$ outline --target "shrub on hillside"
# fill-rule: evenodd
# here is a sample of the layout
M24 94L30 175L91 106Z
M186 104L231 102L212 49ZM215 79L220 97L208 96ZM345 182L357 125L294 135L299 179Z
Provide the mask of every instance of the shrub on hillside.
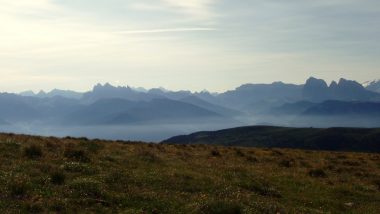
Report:
M156 154L152 152L147 150L143 150L138 153L140 159L146 162L154 163L155 162L159 161L160 159Z
M91 153L95 153L96 154L104 148L104 145L94 141L83 140L80 144L80 146L85 148L86 150L87 151Z
M56 185L60 185L64 184L66 177L64 173L60 171L55 171L57 172L54 172L50 175L51 183Z
M208 214L239 214L243 213L242 207L237 203L221 201L216 201L218 202L213 202L205 205L205 206L202 207L201 213Z
M254 156L250 156L246 157L246 160L249 162L253 163L257 163L259 160Z
M102 192L100 182L90 179L75 179L70 185L70 187L73 191L73 195L74 193L77 197L86 198L101 198L102 196Z
M21 198L26 196L30 186L29 187L29 183L24 179L20 178L15 178L11 181L9 182L12 182L8 184L8 188L9 190L10 196L17 198Z
M376 180L375 179L374 183L378 190L380 191L380 179Z
M279 166L287 168L294 167L296 165L295 160L291 159L285 159L287 160L282 160L279 162Z
M238 149L235 149L236 155L242 157L246 156L245 155L245 154L242 150Z
M79 173L87 175L93 175L99 172L97 168L92 166L93 165L77 162L67 162L62 166L65 171L71 173Z
M75 149L70 147L65 150L64 155L65 157L70 159L82 162L89 162L90 160L90 159L87 155L85 151L80 149Z
M327 175L324 170L320 169L313 169L309 171L309 175L312 177L320 178L324 178L328 176Z
M267 182L263 181L252 180L248 180L243 182L239 185L240 187L253 192L262 196L278 198L281 198L282 196L280 192L274 187L268 184Z
M211 155L215 157L220 157L221 155L219 151L215 149L211 151Z
M32 159L36 159L42 157L43 154L42 151L41 147L37 145L31 145L25 148L24 149L24 155L29 158Z

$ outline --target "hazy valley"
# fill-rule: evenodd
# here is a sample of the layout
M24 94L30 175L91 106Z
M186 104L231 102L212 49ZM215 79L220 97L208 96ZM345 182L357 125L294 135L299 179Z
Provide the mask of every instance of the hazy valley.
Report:
M223 93L179 91L170 91L163 89L149 89L122 87L115 87L109 84L102 85L98 84L90 91L85 93L63 90L54 90L48 93L42 92L35 94L31 91L18 94L12 94L4 93L0 94L0 122L3 130L10 132L60 136L83 136L93 138L136 140L152 141L157 142L168 138L172 136L207 130L213 130L252 125L269 125L299 127L378 127L380 123L380 94L376 92L377 82L373 82L365 87L356 82L342 79L337 83L333 82L328 86L324 80L310 78L304 85L286 84L278 81L272 84L247 84Z

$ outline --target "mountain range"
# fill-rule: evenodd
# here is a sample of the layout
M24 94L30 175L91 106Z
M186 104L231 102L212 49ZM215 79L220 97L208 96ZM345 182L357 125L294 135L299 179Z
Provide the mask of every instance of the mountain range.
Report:
M117 98L112 98L108 99L101 99L89 105L82 106L80 109L69 114L64 118L64 122L68 124L92 125L107 124L125 124L148 123L154 122L159 123L167 123L180 122L178 123L195 122L205 120L217 119L228 121L222 115L195 105L179 101L167 99L153 99L149 101L133 101Z
M329 127L333 126L368 127L380 127L380 93L376 92L379 82L375 81L363 85L351 80L341 79L337 82L334 81L328 85L324 80L311 77L303 84L298 85L275 82L271 84L245 84L235 89L220 93L181 91L171 91L161 88L149 89L115 86L108 84L98 84L90 91L84 93L67 90L60 90L56 89L50 92L42 92L36 93L29 91L18 94L0 93L0 124L21 124L34 127L36 123L40 126L106 126L113 125L117 126L134 125L142 126L156 124L163 127L167 124L173 124L186 125L189 129L181 132L197 131L201 124L208 124L207 129L214 129L222 127L226 128L238 125L245 125L264 124L273 125Z
M329 100L352 101L379 101L379 94L375 92L370 91L363 87L362 85L355 81L346 80L341 78L338 83L334 81L328 86L324 80L313 78L309 78L303 88L303 98L310 101L319 102Z
M48 92L46 92L42 90L37 93L34 93L34 92L30 90L19 93L19 95L26 96L36 97L43 98L51 98L57 96L65 97L67 98L80 99L83 95L83 93L70 90L66 90L54 89L52 91Z

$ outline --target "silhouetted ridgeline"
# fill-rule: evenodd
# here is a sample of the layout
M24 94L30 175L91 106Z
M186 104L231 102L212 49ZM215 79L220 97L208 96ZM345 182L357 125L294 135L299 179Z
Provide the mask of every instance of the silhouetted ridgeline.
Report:
M339 127L352 127L375 128L380 127L380 94L377 90L380 82L374 81L361 84L355 81L343 79L329 83L323 80L311 77L303 84L288 84L281 82L275 82L271 84L246 84L234 89L221 93L181 91L171 91L161 88L147 89L97 84L91 91L82 93L73 91L56 89L50 92L42 92L36 93L29 91L17 94L0 93L0 131L43 135L66 136L85 136L91 138L98 138L151 141L158 142L173 136L205 130L216 130L235 127L254 125L264 125L288 127L314 127L318 128Z
M166 144L206 144L232 146L282 148L291 148L317 150L346 151L380 152L380 129L344 128L330 128L326 129L308 128L292 128L261 126L253 126L251 127L243 127L210 132L200 132L188 135L179 136L171 138L162 142Z

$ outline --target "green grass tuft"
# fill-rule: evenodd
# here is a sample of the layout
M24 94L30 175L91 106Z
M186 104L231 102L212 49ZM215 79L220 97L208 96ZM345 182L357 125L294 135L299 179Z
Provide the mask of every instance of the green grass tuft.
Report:
M0 213L163 213L167 214L188 213L282 213L380 213L380 155L375 153L323 152L282 149L240 148L202 145L163 145L68 138L50 138L0 134Z

